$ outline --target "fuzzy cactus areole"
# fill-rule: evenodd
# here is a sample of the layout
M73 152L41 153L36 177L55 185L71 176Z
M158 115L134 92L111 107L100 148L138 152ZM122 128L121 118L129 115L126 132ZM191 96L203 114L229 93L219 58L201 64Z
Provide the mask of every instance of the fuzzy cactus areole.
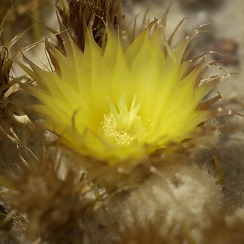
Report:
M106 32L105 44L101 47L95 42L91 31L87 31L84 50L80 50L71 37L67 34L64 44L65 52L61 52L46 40L46 47L52 64L48 70L42 69L26 58L31 69L20 63L22 67L37 84L32 90L33 94L40 100L40 104L34 107L43 117L43 126L58 135L63 145L81 154L115 165L119 162L123 162L129 159L136 159L152 153L157 150L165 149L172 143L180 143L186 139L190 139L196 128L210 117L211 111L207 109L212 102L202 100L219 80L219 76L205 77L205 74L209 67L204 55L187 60L188 52L187 47L193 36L186 37L175 46L171 46L171 40L167 40L164 33L164 28L154 20L130 42L126 44L118 31L108 28Z

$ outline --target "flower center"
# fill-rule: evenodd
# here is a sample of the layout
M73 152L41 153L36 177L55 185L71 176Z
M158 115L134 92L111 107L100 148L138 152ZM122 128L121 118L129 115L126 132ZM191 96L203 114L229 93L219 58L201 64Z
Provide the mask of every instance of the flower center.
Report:
M129 110L126 102L126 98L125 94L122 94L118 102L118 111L115 106L109 98L110 114L105 115L102 124L102 130L105 136L113 142L119 145L125 146L129 145L134 142L144 140L148 133L142 123L141 117L137 114L141 105L139 104L136 105L136 95L134 97Z

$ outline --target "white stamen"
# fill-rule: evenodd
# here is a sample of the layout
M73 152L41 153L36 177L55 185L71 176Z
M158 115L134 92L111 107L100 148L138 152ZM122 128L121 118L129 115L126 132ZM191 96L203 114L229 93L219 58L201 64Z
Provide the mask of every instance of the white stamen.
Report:
M143 124L141 118L138 114L140 108L140 104L136 104L136 96L134 96L129 110L128 108L125 94L122 94L118 102L118 112L112 101L109 98L109 102L111 113L104 116L104 120L102 123L102 131L104 135L115 143L121 145L125 146L137 141L142 141L146 137L148 133Z

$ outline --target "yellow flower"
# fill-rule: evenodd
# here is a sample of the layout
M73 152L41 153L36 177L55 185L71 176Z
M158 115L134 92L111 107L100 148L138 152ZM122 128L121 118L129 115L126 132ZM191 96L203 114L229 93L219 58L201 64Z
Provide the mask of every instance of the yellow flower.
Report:
M51 68L47 71L43 70L27 59L31 69L20 64L25 71L35 80L38 86L33 88L33 93L42 103L34 108L44 117L43 124L45 128L57 134L64 145L84 155L114 164L129 159L134 159L152 153L156 150L165 148L171 143L179 143L191 137L197 126L208 119L210 114L202 100L215 84L219 77L212 77L204 79L204 75L208 68L204 58L205 57L187 60L186 50L191 38L187 37L179 43L175 48L171 48L164 35L164 29L155 22L141 32L130 45L125 45L120 35L115 31L108 28L106 45L102 47L98 46L89 30L87 34L84 51L81 51L69 36L65 43L65 54L61 53L47 41L46 46L51 60L56 69Z

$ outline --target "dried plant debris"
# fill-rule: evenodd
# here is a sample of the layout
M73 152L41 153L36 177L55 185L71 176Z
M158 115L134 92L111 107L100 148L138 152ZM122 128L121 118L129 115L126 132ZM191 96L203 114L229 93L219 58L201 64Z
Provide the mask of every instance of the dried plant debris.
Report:
M23 109L25 102L25 96L26 94L21 87L28 79L23 76L17 77L13 77L12 73L12 66L16 56L10 57L9 53L11 49L16 42L20 37L16 37L10 42L8 46L1 46L0 49L0 140L1 144L0 151L0 162L2 166L0 175L9 174L11 175L10 167L13 169L16 163L19 159L19 151L24 142L20 140L27 129L32 127L32 123L29 118L25 113ZM34 138L32 135L32 139Z
M0 145L1 143L0 152L0 180L1 188L6 187L11 189L15 189L14 185L12 181L18 177L22 173L20 165L21 161L20 152L26 151L24 148L25 140L29 140L24 134L29 131L33 124L23 110L25 97L25 93L21 87L27 80L24 76L14 77L13 74L13 65L16 55L10 56L10 51L12 51L13 47L22 36L22 34L16 36L4 47L1 38L0 44ZM4 202L0 211L1 218L0 221L0 228L2 229L1 238L4 238L9 235L3 231L10 228L11 228L13 223L12 219L7 217L10 213L12 208L11 204L7 204ZM0 29L0 39L2 34L6 32L4 23L2 23ZM33 141L35 140L35 134L34 133L30 136Z
M13 78L9 75L14 61L14 57L12 58L9 57L9 50L5 47L0 47L0 78L0 110L1 108L0 115L2 119L4 119L15 120L13 115L15 109L16 111L18 106L19 105L15 104L15 108L12 100L12 95L21 89L19 83L25 77Z

